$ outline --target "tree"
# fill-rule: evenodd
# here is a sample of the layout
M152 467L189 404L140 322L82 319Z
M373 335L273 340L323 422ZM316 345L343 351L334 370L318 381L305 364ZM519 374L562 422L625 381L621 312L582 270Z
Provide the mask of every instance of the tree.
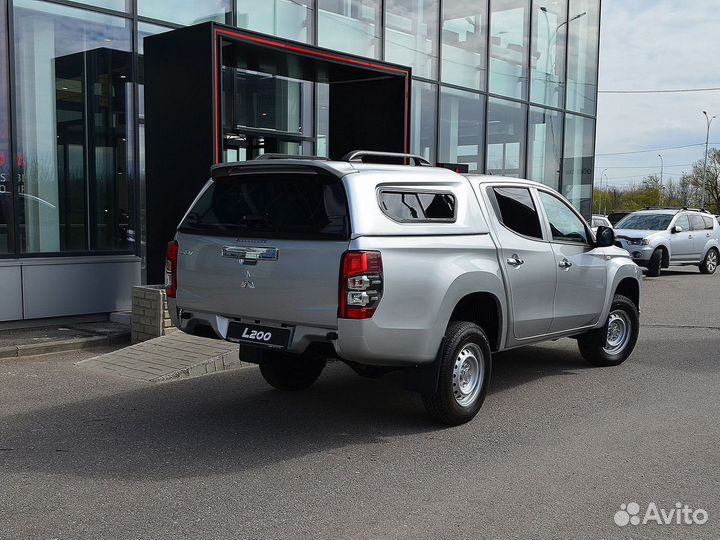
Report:
M709 209L714 209L715 213L720 213L720 150L713 148L708 151L707 170L707 176L705 177L704 159L696 161L693 165L692 172L683 174L681 178L681 183L685 182L688 194L687 200L683 206L693 205L699 207L702 203L702 197L703 181L705 185L705 206Z

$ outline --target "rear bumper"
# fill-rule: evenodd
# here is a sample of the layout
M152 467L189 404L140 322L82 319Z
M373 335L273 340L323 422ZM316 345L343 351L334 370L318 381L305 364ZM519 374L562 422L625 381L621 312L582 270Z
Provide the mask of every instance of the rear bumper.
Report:
M328 334L336 329L315 327L300 325L285 325L281 322L269 320L259 320L252 318L232 318L212 313L193 311L186 311L177 308L175 299L168 299L168 308L172 322L179 329L190 334L197 334L199 327L208 327L212 329L218 339L239 342L235 339L227 339L230 322L237 321L272 327L288 327L292 329L291 341L287 351L293 353L302 354L313 342L328 343Z
M365 365L390 366L414 366L431 363L436 357L438 344L431 341L432 332L425 329L399 329L381 328L372 319L360 320L338 319L338 328L326 328L287 324L292 330L291 341L287 351L291 353L302 354L312 345L319 343L331 345L339 358ZM189 334L207 334L199 331L199 327L210 327L218 339L227 339L229 325L233 320L272 327L280 327L284 324L280 321L260 320L249 318L231 318L212 313L178 310L175 299L168 298L168 308L173 325Z

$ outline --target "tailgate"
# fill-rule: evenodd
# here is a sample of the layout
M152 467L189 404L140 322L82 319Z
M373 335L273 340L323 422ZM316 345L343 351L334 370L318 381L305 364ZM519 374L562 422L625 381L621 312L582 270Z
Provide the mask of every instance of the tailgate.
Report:
M182 309L214 313L232 317L243 317L333 328L337 327L338 286L341 256L348 246L346 241L308 241L274 240L261 244L232 239L181 234L177 236L179 247L177 304ZM264 253L255 264L247 264L239 257L251 250ZM268 253L274 253L277 258L272 258Z
M182 309L236 317L331 328L337 328L338 287L341 259L349 244L349 223L344 189L341 180L314 172L276 172L246 174L216 179L206 187L180 225L176 238L179 245L177 276L177 306Z

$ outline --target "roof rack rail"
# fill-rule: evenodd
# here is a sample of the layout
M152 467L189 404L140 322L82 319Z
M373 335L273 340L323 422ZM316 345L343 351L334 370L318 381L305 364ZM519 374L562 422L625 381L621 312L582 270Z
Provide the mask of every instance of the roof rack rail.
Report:
M300 160L311 160L330 161L327 157L322 156L304 155L295 155L279 153L266 153L258 156L253 159L254 161L261 160L289 159Z
M368 157L399 159L412 162L414 166L431 166L431 163L425 158L416 154L375 151L356 150L348 153L341 159L341 161L354 162L364 162L363 158Z
M701 208L685 207L687 206L679 207L673 207L651 206L646 206L643 210L675 210L679 212L682 211L694 211L706 213L710 213L707 209Z

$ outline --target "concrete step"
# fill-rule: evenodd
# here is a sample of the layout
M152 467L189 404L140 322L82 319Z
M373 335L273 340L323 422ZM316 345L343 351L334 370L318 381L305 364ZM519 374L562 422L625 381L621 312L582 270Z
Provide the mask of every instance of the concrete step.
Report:
M130 327L126 325L107 321L50 325L46 326L0 330L0 359L35 355L113 345L126 343L130 341Z

